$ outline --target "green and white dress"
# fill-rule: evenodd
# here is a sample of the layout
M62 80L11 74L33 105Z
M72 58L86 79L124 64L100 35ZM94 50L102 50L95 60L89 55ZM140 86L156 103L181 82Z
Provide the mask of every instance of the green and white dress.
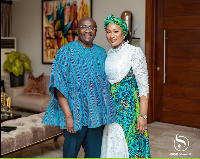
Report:
M145 56L143 52L140 48L131 45L126 42L120 47L116 49L111 48L108 52L107 57L105 64L105 70L108 80L111 85L111 92L113 100L117 110L117 115L118 119L117 123L110 124L105 126L103 136L102 142L101 157L104 158L149 158L150 156L149 142L148 129L141 135L138 134L137 125L137 119L140 114L140 97L144 95L145 97L149 93L147 65Z

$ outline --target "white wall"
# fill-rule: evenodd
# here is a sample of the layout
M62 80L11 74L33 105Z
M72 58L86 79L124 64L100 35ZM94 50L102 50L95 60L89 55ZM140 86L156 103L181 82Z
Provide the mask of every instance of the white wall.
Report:
M33 75L36 77L43 73L43 72L47 75L49 75L51 70L51 65L46 65L42 64L42 4L41 0L15 0L13 3L12 14L13 32L13 36L17 38L17 49L18 51L26 53L28 55L32 62L31 64L33 69ZM27 73L25 79L27 79Z
M93 17L96 22L97 22L98 28L97 35L94 42L105 48L107 52L110 48L110 44L107 41L106 36L105 38L104 22L104 18L110 15L110 14L114 14L116 17L120 18L122 13L125 11L131 11L133 15L133 27L134 31L136 28L135 37L141 38L140 39L140 46L144 52L145 50L145 0L93 0Z
M13 37L17 37L17 50L26 53L30 58L32 60L33 74L36 77L43 73L43 72L47 75L49 75L51 70L51 65L42 64L42 0L13 0L13 7L12 14L13 18L12 22L13 24ZM140 37L140 46L144 52L145 30L145 0L93 0L93 19L97 22L98 28L97 36L94 42L95 43L103 47L108 51L110 46L105 37L105 32L103 26L103 22L104 18L108 16L112 13L117 17L121 17L121 13L126 10L132 11L134 20L133 24L133 28L136 29L135 37ZM27 78L27 73L26 76Z

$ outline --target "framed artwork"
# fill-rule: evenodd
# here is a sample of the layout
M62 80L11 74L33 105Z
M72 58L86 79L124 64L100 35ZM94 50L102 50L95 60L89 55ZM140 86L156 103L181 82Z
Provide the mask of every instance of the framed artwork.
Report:
M45 64L52 64L54 60L56 54L59 49L64 45L68 43L78 39L77 28L78 21L83 17L92 17L92 0L42 0L42 63Z

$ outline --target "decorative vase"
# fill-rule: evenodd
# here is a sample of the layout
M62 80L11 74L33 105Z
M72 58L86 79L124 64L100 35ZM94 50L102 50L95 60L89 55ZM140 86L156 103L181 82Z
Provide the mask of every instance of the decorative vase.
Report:
M133 25L133 17L132 12L128 11L124 11L121 15L121 19L125 21L127 23L128 29L130 33L130 36L133 37L132 27Z
M24 72L21 76L20 74L17 78L13 73L10 72L10 83L11 87L24 86Z

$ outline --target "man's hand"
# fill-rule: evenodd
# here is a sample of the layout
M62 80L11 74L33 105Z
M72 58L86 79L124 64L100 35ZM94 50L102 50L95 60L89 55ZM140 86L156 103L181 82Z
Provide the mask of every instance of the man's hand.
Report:
M56 90L56 94L61 107L62 107L64 113L66 118L66 128L68 132L72 133L76 133L76 131L74 129L74 121L73 117L68 101L62 93L57 89L54 90Z
M137 120L137 130L139 131L138 134L143 134L147 128L147 119L142 118L144 117L139 116Z
M72 133L76 133L76 131L74 129L74 120L72 115L68 116L66 118L66 127L68 132Z

